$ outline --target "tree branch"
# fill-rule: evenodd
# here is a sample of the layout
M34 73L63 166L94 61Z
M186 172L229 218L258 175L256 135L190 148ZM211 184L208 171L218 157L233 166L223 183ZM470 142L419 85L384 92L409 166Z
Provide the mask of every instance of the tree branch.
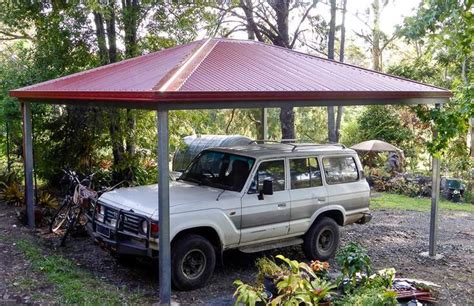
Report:
M313 5L310 5L307 10L306 10L299 23L294 33L294 35L291 43L290 44L290 49L293 49L295 43L300 33L301 33L300 30L299 30L302 24L307 17L310 11L313 7ZM315 2L317 2L316 0Z

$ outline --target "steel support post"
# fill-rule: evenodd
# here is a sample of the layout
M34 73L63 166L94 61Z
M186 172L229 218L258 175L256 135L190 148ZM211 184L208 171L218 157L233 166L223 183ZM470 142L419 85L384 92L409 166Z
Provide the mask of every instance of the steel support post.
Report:
M24 165L25 185L25 199L27 211L27 215L28 227L32 229L35 227L35 200L34 196L33 173L33 153L32 130L31 103L29 102L22 102L21 105L22 110L23 128L23 161Z
M434 156L432 158L432 185L431 208L430 224L429 247L429 257L435 257L437 249L438 229L438 214L439 208L440 186L440 159ZM438 133L435 126L435 130L433 132L433 138L438 137ZM436 108L440 108L440 104L436 104Z
M159 194L158 199L159 225L159 272L160 294L160 305L170 305L171 301L171 266L170 233L170 221L169 198L169 164L168 155L169 140L168 117L168 111L164 110L157 111L158 129L158 187Z
M267 120L268 117L268 113L266 108L262 108L261 111L261 130L262 140L267 140L268 138L268 124Z

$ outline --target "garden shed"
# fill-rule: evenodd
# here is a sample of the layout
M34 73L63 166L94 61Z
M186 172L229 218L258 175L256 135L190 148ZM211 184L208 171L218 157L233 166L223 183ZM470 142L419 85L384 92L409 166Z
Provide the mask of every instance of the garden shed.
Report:
M170 275L169 158L168 112L176 110L252 108L322 106L385 104L401 104L405 105L432 104L440 105L448 101L452 94L448 90L358 67L254 41L221 39L212 38L198 41L97 68L11 91L10 94L20 100L23 112L24 155L26 195L29 225L34 228L33 157L31 103L42 103L102 107L115 107L156 110L158 119L158 147L159 191L157 197L160 218L159 249L160 302L164 304L170 304L171 288ZM439 193L439 160L433 157L433 183L429 254L433 257L436 253L437 217Z

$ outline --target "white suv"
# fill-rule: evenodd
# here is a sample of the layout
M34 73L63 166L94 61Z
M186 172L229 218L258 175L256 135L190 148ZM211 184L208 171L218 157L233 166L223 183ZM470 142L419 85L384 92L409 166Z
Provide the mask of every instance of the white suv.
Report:
M217 258L221 258L223 251L236 248L243 252L256 252L279 247L301 244L308 258L326 260L335 254L339 241L339 226L370 221L369 206L370 189L365 179L357 153L340 145L325 145L284 143L265 144L205 149L194 159L177 181L170 183L170 211L172 254L172 283L177 289L186 290L202 287L212 275ZM118 255L138 255L152 257L158 256L158 189L156 185L117 189L103 194L99 199L94 212L90 213L89 231L99 243Z

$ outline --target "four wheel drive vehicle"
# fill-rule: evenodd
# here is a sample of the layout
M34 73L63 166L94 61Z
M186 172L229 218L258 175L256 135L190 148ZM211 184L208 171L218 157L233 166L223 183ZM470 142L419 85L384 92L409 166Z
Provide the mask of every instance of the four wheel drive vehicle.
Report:
M279 144L263 144L207 149L201 152L191 163L178 180L170 184L170 213L172 257L172 282L176 289L187 290L204 286L212 275L217 258L221 258L223 250L238 249L243 252L256 252L279 247L301 244L308 258L326 260L334 255L339 243L339 227L356 222L363 223L370 221L369 206L370 189L364 177L358 156L355 151L339 145L326 145L277 143ZM90 217L89 231L98 242L116 254L154 257L158 255L159 212L157 211L158 191L157 185L124 188L105 193L99 199L94 212Z

